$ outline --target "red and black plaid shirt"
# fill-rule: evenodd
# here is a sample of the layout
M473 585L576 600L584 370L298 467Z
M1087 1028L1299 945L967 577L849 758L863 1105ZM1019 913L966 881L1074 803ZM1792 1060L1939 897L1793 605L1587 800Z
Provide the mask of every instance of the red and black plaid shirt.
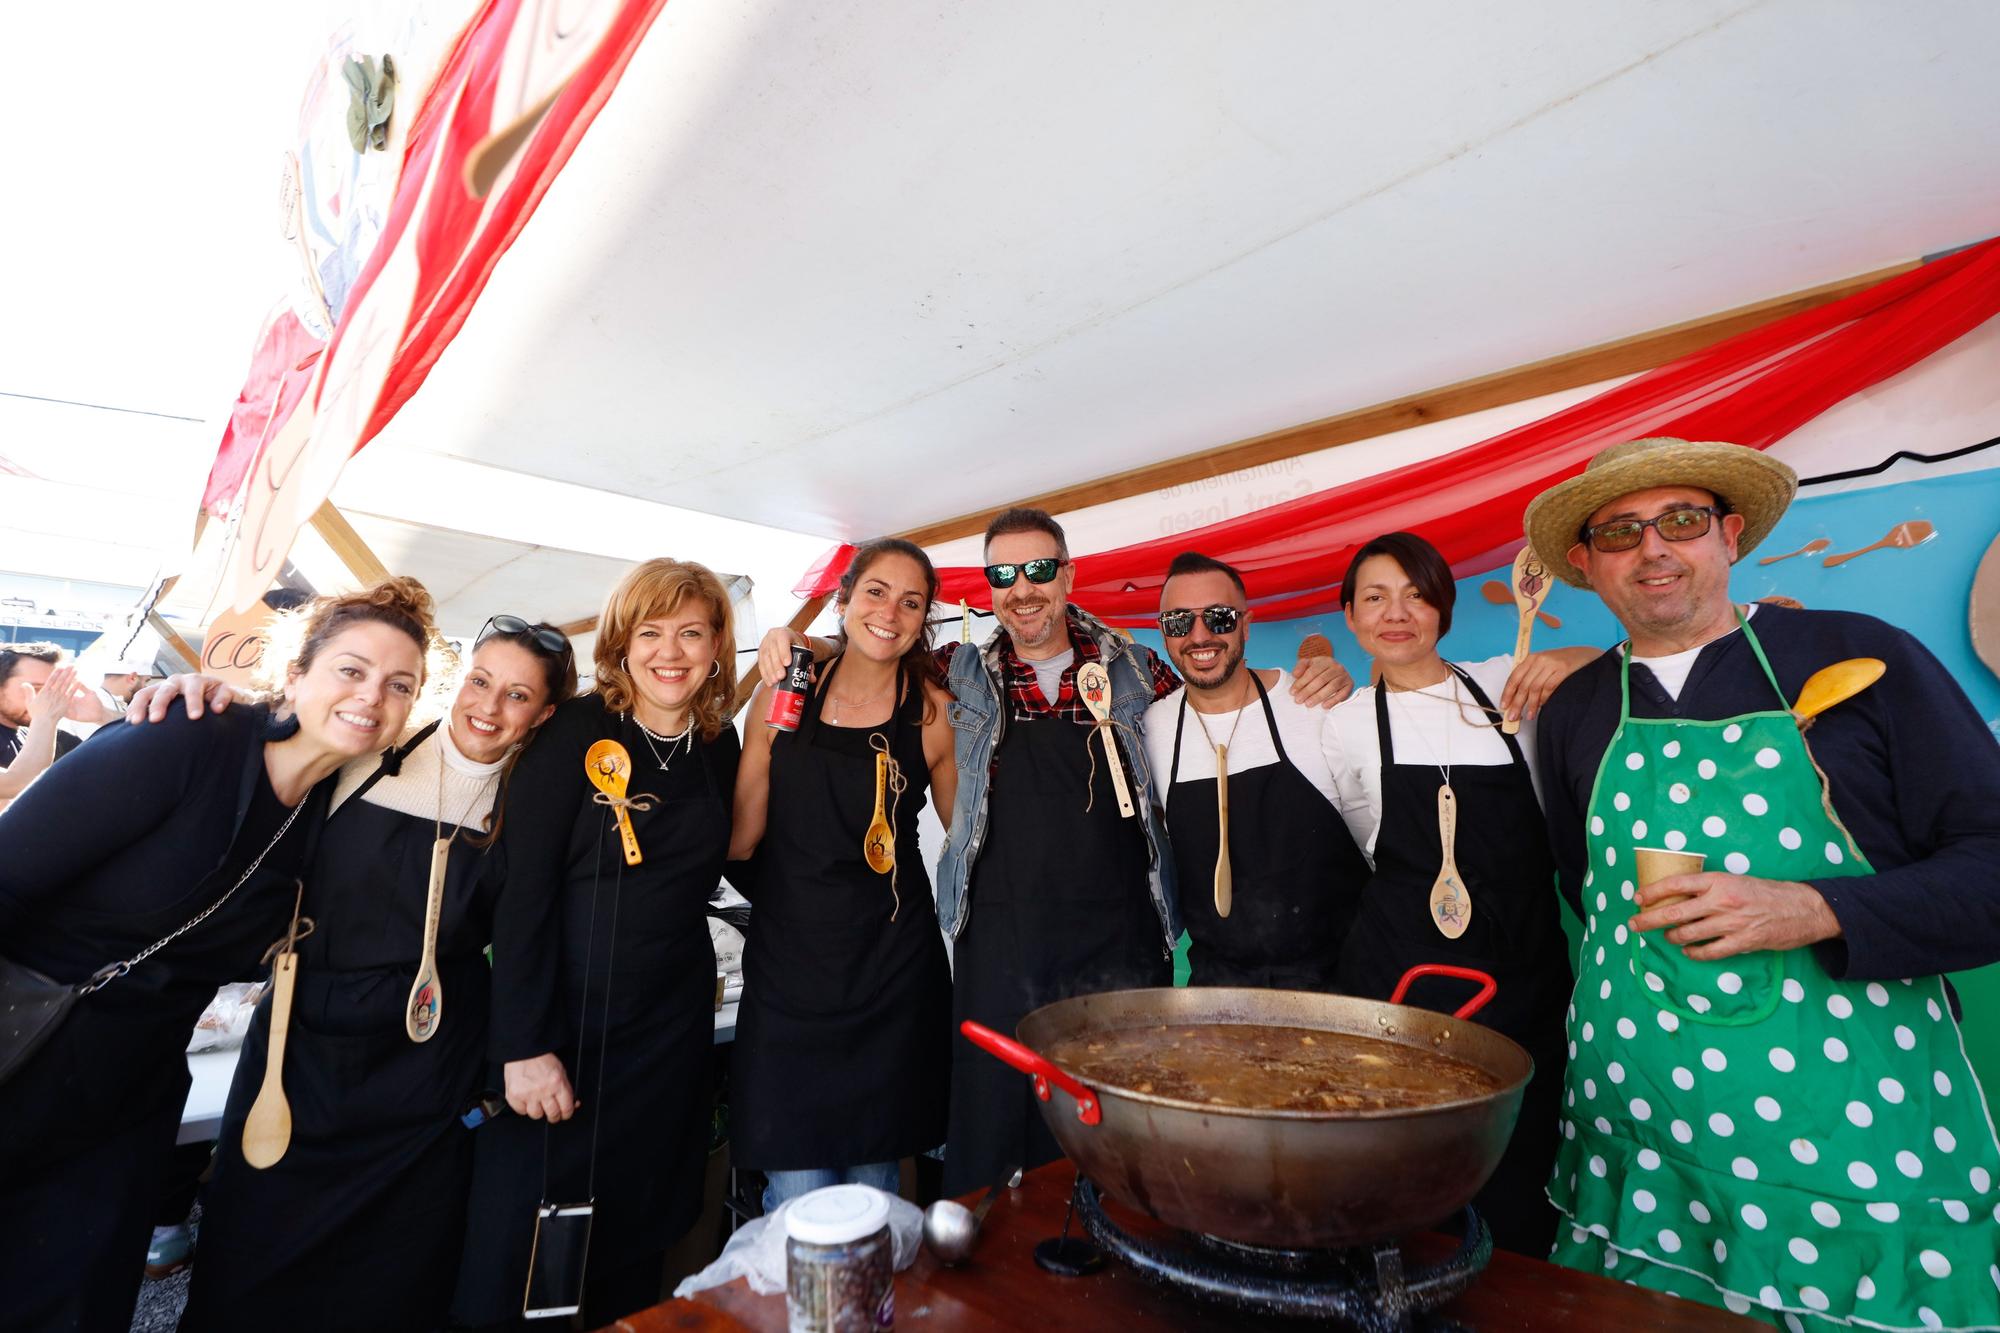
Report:
M1102 654L1096 639L1073 614L1066 617L1075 658L1061 673L1058 697L1052 704L1044 698L1034 667L1018 656L1006 631L1002 629L984 651L997 652L1000 679L1007 695L1010 721L1022 721L1032 717L1059 716L1083 726L1094 725L1095 720L1075 687L1076 672L1084 663L1101 659ZM1158 653L1144 654L1150 666L1155 701L1181 688L1182 681ZM964 645L950 641L935 650L940 671L948 677L953 654Z

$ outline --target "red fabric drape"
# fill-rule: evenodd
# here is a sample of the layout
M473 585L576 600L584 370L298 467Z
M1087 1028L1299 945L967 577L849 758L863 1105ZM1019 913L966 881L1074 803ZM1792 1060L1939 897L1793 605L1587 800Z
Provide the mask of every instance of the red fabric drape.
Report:
M1177 552L1195 548L1240 568L1260 617L1276 619L1338 611L1338 584L1355 550L1379 533L1414 531L1436 544L1460 576L1496 567L1520 548L1524 507L1540 491L1581 471L1595 452L1621 440L1662 435L1767 447L1836 403L1913 365L2000 312L2000 239L1958 252L1833 303L1775 321L1677 360L1563 411L1434 459L1391 470L1189 532L1077 558L1073 600L1115 625L1144 626L1157 614L1163 571ZM991 607L989 591L978 568L942 568L940 602ZM841 546L823 558L797 592L806 597L832 590L852 548Z
M305 393L325 344L303 325L289 307L282 306L269 317L253 354L250 370L233 408L207 482L202 505L221 516L240 490L258 451L271 432L289 416Z

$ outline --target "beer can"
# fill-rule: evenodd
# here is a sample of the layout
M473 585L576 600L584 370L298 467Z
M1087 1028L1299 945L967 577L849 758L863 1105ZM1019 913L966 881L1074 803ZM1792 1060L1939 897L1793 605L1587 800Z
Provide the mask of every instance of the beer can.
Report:
M795 646L791 649L790 661L784 681L773 693L766 724L775 729L791 732L796 731L802 718L806 697L811 687L812 651L807 647Z

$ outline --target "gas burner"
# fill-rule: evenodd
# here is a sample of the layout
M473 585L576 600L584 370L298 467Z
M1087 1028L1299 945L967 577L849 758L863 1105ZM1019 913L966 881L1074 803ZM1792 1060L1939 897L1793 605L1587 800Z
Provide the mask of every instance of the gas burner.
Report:
M1492 1240L1484 1221L1468 1206L1461 1214L1462 1241L1455 1252L1442 1260L1405 1272L1402 1248L1394 1242L1336 1250L1282 1250L1246 1245L1206 1236L1148 1239L1132 1235L1110 1219L1102 1206L1095 1183L1079 1175L1074 1206L1091 1236L1106 1250L1152 1280L1230 1308L1263 1314L1330 1321L1367 1333L1458 1330L1461 1325L1427 1313L1461 1293L1490 1262Z

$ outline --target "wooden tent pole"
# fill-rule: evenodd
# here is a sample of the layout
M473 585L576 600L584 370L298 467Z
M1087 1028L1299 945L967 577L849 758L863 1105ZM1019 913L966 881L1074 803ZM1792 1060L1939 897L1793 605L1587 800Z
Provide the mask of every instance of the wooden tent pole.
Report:
M355 578L363 586L370 586L391 578L391 571L372 551L359 534L331 502L327 500L314 514L311 521L313 527Z

